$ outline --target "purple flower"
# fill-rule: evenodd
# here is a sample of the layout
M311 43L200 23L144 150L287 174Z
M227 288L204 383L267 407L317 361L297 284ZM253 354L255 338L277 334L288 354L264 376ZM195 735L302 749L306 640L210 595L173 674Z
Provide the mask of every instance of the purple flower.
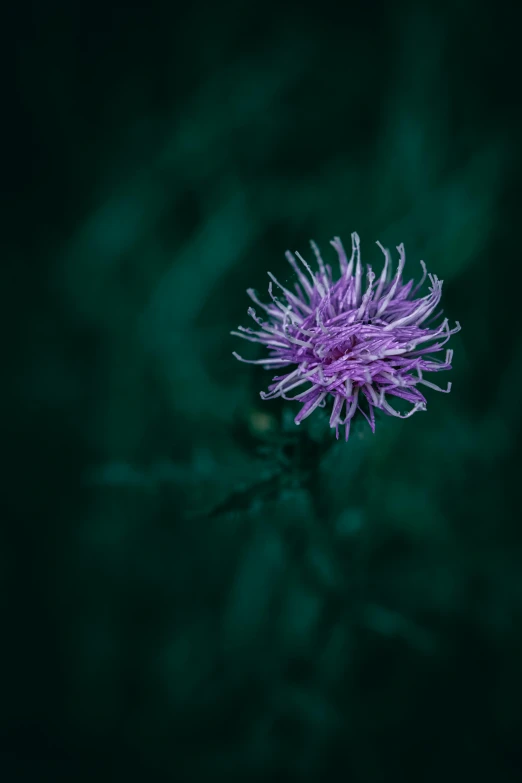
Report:
M423 278L413 289L413 279L405 284L402 280L405 258L404 245L398 245L399 259L397 271L392 279L390 252L377 242L384 255L384 267L378 279L369 264L364 285L358 234L352 233L352 257L349 262L338 236L331 243L339 257L340 277L334 282L331 266L324 264L315 242L310 242L320 270L315 273L300 254L295 253L305 271L301 269L292 253L287 250L286 257L296 274L295 293L286 288L269 272L269 276L284 296L283 300L274 295L272 281L269 285L270 305L263 304L251 288L247 295L267 314L264 322L251 306L248 312L258 326L258 330L240 327L232 334L266 346L270 352L269 357L252 361L233 354L239 361L262 365L268 369L288 367L286 374L275 376L267 394L261 391L262 399L282 398L302 401L302 406L294 421L297 425L318 407L324 407L329 396L333 398L330 424L339 438L339 425L345 425L345 436L348 441L351 420L359 409L375 432L375 408L397 417L407 418L417 411L426 409L426 400L418 387L423 385L444 392L450 392L451 382L445 390L425 379L423 373L451 369L452 350L447 350L444 359L426 356L440 352L451 336L460 330L459 324L450 330L447 318L436 326L443 310L434 313L441 299L442 281L428 273L422 260ZM388 400L389 396L402 398L413 406L403 415L393 408ZM430 282L429 293L422 297L416 296L427 276ZM288 394L307 383L309 388Z

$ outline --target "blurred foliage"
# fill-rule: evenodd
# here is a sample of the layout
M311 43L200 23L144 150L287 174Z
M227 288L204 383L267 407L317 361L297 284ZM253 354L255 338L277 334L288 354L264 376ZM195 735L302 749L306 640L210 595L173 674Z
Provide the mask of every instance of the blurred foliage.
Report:
M472 3L324 4L131 5L35 2L6 11L7 51L16 70L5 96L8 120L4 182L4 287L6 480L1 562L5 578L4 675L0 716L0 780L89 780L258 781L521 780L522 594L518 478L522 349L517 286L521 119L518 77L518 24L489 5ZM348 445L334 440L321 410L296 429L296 403L261 402L271 374L234 361L231 331L246 320L247 286L265 295L268 269L284 281L292 278L283 253L316 239L326 255L331 236L362 236L363 261L382 263L375 240L406 247L408 273L417 277L420 257L444 280L445 313L464 327L456 339L451 395L428 394L428 412L406 421L380 418L375 435L357 420Z

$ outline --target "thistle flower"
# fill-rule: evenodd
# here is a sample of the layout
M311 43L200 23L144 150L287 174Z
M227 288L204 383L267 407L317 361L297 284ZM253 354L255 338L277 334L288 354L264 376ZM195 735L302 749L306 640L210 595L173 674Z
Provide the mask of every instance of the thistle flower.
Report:
M333 397L330 424L339 438L339 425L345 425L345 440L349 438L350 424L358 409L375 432L375 408L398 418L407 418L416 412L426 410L426 400L418 386L425 386L446 393L452 388L449 382L445 390L425 379L423 373L451 370L452 350L447 350L444 359L425 356L440 352L451 336L460 330L459 323L451 330L446 318L437 326L427 326L439 320L442 310L433 315L441 299L442 281L427 272L424 262L420 261L423 271L422 280L413 288L414 280L402 283L405 255L403 243L398 246L399 260L398 267L392 279L390 252L377 242L384 255L384 266L378 279L368 264L364 289L359 235L352 233L352 256L349 262L338 236L331 241L339 259L340 277L334 281L331 266L325 264L315 243L310 242L320 271L314 272L299 252L295 254L304 268L299 266L293 254L287 251L286 257L297 277L293 292L285 287L269 272L269 304L261 303L253 289L246 291L254 303L266 313L266 320L262 320L251 306L248 312L260 329L240 328L231 334L266 346L270 353L269 357L257 360L245 359L234 352L234 357L243 362L262 365L267 369L289 367L285 374L275 376L267 393L260 392L263 400L281 397L286 400L298 400L303 404L294 421L297 425L317 408L325 406L328 398ZM388 397L402 398L413 406L405 415L391 406ZM420 298L416 297L427 276L430 282L429 293ZM292 396L288 394L306 383L311 385ZM274 294L273 284L283 293L282 299Z

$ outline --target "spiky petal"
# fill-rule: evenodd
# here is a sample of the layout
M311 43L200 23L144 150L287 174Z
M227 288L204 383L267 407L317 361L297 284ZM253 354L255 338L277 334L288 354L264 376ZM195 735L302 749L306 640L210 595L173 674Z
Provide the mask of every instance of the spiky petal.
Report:
M338 256L340 275L334 282L331 266L325 265L315 242L310 242L319 269L316 273L300 254L287 251L286 256L297 277L293 292L285 287L270 273L269 304L262 303L251 288L246 292L265 315L264 321L251 306L248 311L258 329L239 327L232 335L265 345L271 353L268 358L250 361L234 352L234 357L243 362L262 365L267 369L289 367L288 373L274 377L267 393L261 392L262 399L298 400L303 404L294 421L297 425L331 397L333 401L330 423L339 438L339 427L344 424L346 441L349 436L351 422L358 409L375 432L375 408L395 417L407 418L417 411L426 410L426 400L419 388L423 385L446 393L452 388L449 382L445 390L425 379L423 373L451 369L452 350L446 350L444 360L430 356L441 351L452 335L460 330L460 323L450 330L447 318L435 326L443 311L436 312L441 299L442 281L428 273L422 260L423 278L414 289L412 280L402 283L405 260L404 245L398 245L399 263L394 275L389 251L377 243L384 255L384 266L378 278L368 264L364 280L359 235L352 233L352 255L349 262L339 237L330 241ZM389 402L389 397L398 397L412 404L408 413L400 413ZM426 296L415 298L427 276L430 284Z

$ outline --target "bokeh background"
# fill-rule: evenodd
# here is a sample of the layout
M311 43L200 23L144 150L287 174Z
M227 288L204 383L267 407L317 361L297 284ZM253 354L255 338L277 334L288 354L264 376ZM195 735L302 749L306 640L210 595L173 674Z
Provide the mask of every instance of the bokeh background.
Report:
M324 3L226 2L202 4L93 2L15 4L5 10L3 51L9 65L4 93L3 221L5 452L1 561L4 575L0 717L1 781L257 781L521 781L522 612L519 441L522 334L520 326L520 141L519 20L498 5L472 2ZM349 445L333 440L319 412L295 429L296 403L261 402L271 374L234 361L233 349L256 359L262 353L228 334L247 321L247 286L266 293L267 271L290 281L284 250L307 252L312 237L328 256L330 237L355 231L361 234L363 261L381 265L377 239L390 247L405 242L409 277L420 274L419 258L444 281L444 307L450 321L459 320L450 396L428 391L428 411L409 420L380 419L374 437L365 423L355 425Z

